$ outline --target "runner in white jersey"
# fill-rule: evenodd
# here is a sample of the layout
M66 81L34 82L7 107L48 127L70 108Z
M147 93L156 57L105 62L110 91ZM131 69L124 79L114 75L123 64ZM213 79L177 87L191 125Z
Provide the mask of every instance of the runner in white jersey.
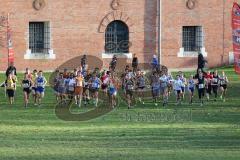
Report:
M181 80L179 75L177 75L176 80L173 81L173 87L176 94L176 98L177 104L175 105L177 105L181 104L182 90L182 88L183 84L181 83L183 83L182 80Z
M163 106L167 105L168 101L168 78L166 74L163 74L160 78L160 92L163 98Z
M226 77L228 76L226 76L224 71L222 71L222 75L220 77L220 88L221 94L220 98L223 99L223 102L227 101L226 100L227 86L229 82L228 78Z
M181 88L182 92L181 96L184 101L185 95L185 90L187 82L186 78L184 77L184 73L180 71L179 73L180 77L181 82L182 80L182 84Z

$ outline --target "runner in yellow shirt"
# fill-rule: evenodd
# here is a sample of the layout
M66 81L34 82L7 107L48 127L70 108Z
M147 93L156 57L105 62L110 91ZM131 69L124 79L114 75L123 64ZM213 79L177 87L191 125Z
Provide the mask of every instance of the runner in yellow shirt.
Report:
M9 74L6 81L5 85L6 89L6 93L7 93L9 99L9 103L12 105L14 101L15 92L16 88L16 83L17 79L16 76L12 75L14 74Z

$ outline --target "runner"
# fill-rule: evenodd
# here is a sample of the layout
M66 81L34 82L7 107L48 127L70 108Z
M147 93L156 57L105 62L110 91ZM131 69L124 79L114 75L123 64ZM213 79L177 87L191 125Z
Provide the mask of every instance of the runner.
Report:
M16 79L14 78L14 74L13 72L9 74L5 83L6 92L8 96L10 105L12 105L14 102L15 93L16 89Z
M103 71L103 75L101 76L102 86L101 87L104 93L107 95L108 86L109 80L109 74L108 76L107 71Z
M127 101L128 105L128 109L130 109L132 104L133 97L134 85L134 80L127 75L125 81L125 88Z
M37 70L35 70L33 71L32 82L33 82L32 87L32 94L34 102L34 105L37 105L37 87L36 80L38 76L38 74Z
M186 78L185 77L183 72L181 71L179 72L180 78L180 79L182 82L182 87L181 85L182 93L181 95L183 100L184 100L185 96L185 89L187 82Z
M42 98L44 98L45 87L47 83L47 81L45 77L44 78L43 73L41 70L38 72L38 76L35 81L36 86L37 100L38 105L40 108L41 104Z
M160 82L159 75L158 77L157 71L154 71L152 76L151 77L151 82L152 92L152 96L156 107L158 105L157 102L158 96L159 98L160 88Z
M220 78L220 83L221 97L219 98L223 99L223 102L227 101L226 100L227 84L228 86L229 81L227 77L228 76L226 76L224 71L222 71L222 74Z
M65 68L63 74L63 78L67 79L69 77L69 73L67 68Z
M80 70L77 74L77 75L76 79L75 77L76 81L75 93L76 99L76 104L79 106L77 107L81 107L81 104L83 92L83 84L84 78Z
M93 102L96 108L98 105L98 95L99 89L101 85L101 80L97 77L96 73L93 73L93 74L89 81L90 85L90 90L92 94Z
M220 81L219 80L218 71L216 70L213 75L213 77L211 85L213 90L214 96L214 101L217 101L218 92L219 84Z
M168 82L168 97L172 96L171 95L171 91L173 90L173 85L172 84L173 78L170 72L169 72L167 76Z
M24 80L22 80L22 84L21 84L23 89L24 97L24 104L25 108L27 108L29 101L29 96L31 92L32 81L33 80L29 79L29 75L30 74L26 73L24 75Z
M60 70L56 70L54 74L55 78L54 76L53 83L53 88L55 93L56 99L57 103L58 102L60 98L59 87L59 81L58 80L60 75L58 74L60 74L59 71Z
M115 108L116 106L116 100L117 92L117 88L118 84L117 86L117 81L115 77L109 73L108 89L109 99L110 104L112 108Z
M204 77L202 72L199 72L199 76L197 80L198 88L198 93L201 106L203 106L203 99L205 94L206 80Z
M193 78L195 77L192 75L191 75L188 81L188 85L189 95L189 103L192 104L193 102L194 93L195 89L195 82Z
M33 76L31 73L31 70L28 68L27 67L25 73L27 74L27 78L30 80L32 80Z
M65 85L66 83L64 82L66 82L64 78L63 77L63 73L60 73L59 76L57 84L58 82L58 89L60 101L66 100L65 99L66 94L64 93L66 93L66 89Z
M74 77L74 73L70 73L69 80L67 84L67 91L68 97L71 101L74 97L74 94L76 82Z
M183 83L182 85L183 82L180 77L181 76L177 75L176 80L171 81L173 82L173 86L176 96L176 101L177 101L176 105L181 105L182 93L182 89Z
M160 78L160 91L163 98L163 106L167 105L168 103L168 78L166 74L163 74Z
M206 73L207 85L207 90L206 88L207 93L206 94L208 102L210 100L210 96L212 93L212 85L213 75L209 70L207 74Z
M84 75L84 80L83 87L84 85L83 90L83 97L85 107L86 106L88 102L89 105L90 98L89 93L89 89L90 85L89 87L89 81L91 77L91 74L89 70L87 70Z
M143 100L144 96L145 83L145 79L143 73L143 71L142 73L139 69L137 72L136 79L137 93L138 93L139 101L140 103L145 104Z

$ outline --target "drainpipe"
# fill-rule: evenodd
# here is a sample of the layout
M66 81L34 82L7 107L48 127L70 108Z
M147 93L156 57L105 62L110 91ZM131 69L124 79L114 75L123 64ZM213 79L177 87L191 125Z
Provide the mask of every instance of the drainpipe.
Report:
M161 14L162 10L162 0L158 0L157 8L158 22L158 61L161 66L162 64L162 48L161 50L162 46L161 38L162 36L162 22L161 24L162 16L162 12Z
M223 16L223 25L222 23L223 27L223 43L222 46L223 44L222 58L221 56L222 66L224 63L224 59L225 45L225 0L223 0L223 8L222 12Z

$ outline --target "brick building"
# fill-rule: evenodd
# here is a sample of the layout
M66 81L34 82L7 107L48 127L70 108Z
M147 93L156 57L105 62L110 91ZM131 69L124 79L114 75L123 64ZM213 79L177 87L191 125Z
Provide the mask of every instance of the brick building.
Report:
M146 63L150 61L153 54L157 54L159 42L161 54L161 63L171 68L195 68L197 59L196 57L200 51L206 56L209 62L208 66L211 67L223 65L229 63L232 51L231 12L233 0L161 0L160 15L160 21L161 39L158 43L158 10L157 0L2 0L0 11L1 16L5 16L10 12L10 25L12 29L12 39L15 52L15 66L20 70L24 70L25 67L48 70L52 70L63 63L70 59L84 54L84 53L97 56L107 63L113 54L118 54L127 57L131 60L132 54L137 54L140 61ZM6 59L7 51L5 47L0 47L0 60L1 58L0 70L4 70L7 64ZM4 34L5 27L0 27L0 34ZM1 37L1 42L5 39Z

